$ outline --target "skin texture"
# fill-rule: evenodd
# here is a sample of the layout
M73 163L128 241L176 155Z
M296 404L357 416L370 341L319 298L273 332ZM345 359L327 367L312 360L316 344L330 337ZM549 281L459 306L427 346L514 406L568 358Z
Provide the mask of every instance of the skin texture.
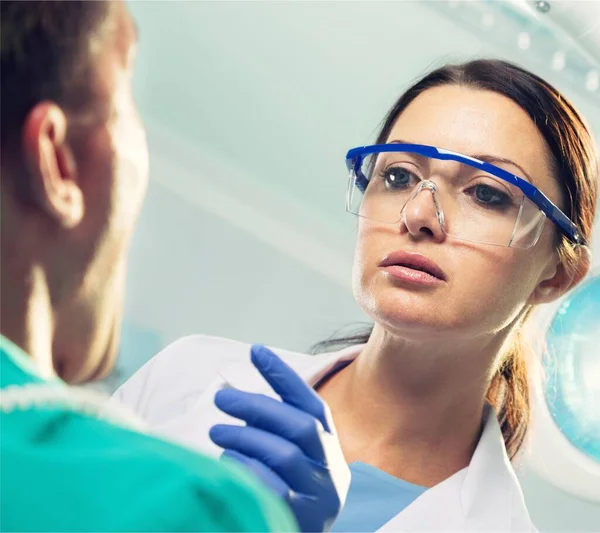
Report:
M93 57L93 94L85 112L71 113L51 101L40 102L31 109L24 122L21 133L2 154L2 333L34 358L38 367L48 376L55 371L68 382L83 382L100 376L111 369L117 350L124 288L126 256L133 228L144 197L148 178L148 155L144 129L133 100L131 84L137 39L136 27L123 2L111 2L103 44L91 43L98 50Z
M383 224L360 218L353 276L354 297L376 325L369 341L356 360L320 387L319 392L331 407L347 461L365 461L403 479L431 487L467 465L478 440L486 392L504 348L511 341L513 328L528 306L554 300L580 280L589 267L583 261L574 278L567 274L555 250L556 228L547 220L538 243L529 250L471 243L448 237L437 223L430 191L423 191L407 205L405 221L394 224ZM513 160L519 167L504 163L497 165L530 180L558 205L562 204L545 141L526 112L508 98L493 92L452 85L430 89L416 98L397 119L386 142L400 141L431 145L470 155L486 154ZM415 286L392 277L378 266L389 253L398 250L419 253L434 261L446 273L446 281L432 286ZM456 163L437 161L431 179L443 188Z

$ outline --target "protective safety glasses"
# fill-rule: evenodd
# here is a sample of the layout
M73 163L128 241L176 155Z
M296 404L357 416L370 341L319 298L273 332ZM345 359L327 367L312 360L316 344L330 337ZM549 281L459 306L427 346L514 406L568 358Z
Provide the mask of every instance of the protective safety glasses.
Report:
M573 222L537 188L529 182L493 164L447 150L424 145L394 143L353 148L347 152L346 163L350 173L346 205L347 211L364 218L382 223L397 224L409 217L416 207L421 214L423 209L429 209L444 233L460 240L499 246L529 248L535 245L542 231L546 218L550 219L572 243L584 246L585 241ZM424 195L432 198L424 202Z

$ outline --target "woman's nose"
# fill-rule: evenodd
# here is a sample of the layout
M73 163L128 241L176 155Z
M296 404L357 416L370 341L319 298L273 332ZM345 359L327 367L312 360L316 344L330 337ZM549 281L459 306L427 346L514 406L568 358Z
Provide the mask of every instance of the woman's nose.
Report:
M437 241L441 241L446 237L442 227L443 221L443 214L437 199L435 190L435 185L429 186L422 185L411 197L405 205L402 212L401 225L401 232L405 231L417 238L425 236L433 237Z

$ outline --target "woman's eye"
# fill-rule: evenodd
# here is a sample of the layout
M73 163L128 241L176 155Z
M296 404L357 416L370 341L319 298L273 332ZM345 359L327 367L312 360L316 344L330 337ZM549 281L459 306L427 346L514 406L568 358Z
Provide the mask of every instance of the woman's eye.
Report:
M383 173L383 177L386 187L390 189L403 188L408 186L418 179L415 174L401 167L387 168Z
M475 195L478 201L483 204L495 207L507 206L513 203L509 195L489 185L483 184L479 184L475 186Z

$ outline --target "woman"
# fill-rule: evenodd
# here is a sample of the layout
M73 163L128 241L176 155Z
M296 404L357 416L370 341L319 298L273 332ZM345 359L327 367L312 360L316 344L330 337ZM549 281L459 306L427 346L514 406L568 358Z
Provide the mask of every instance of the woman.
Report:
M556 300L585 277L590 262L589 241L596 206L598 169L592 138L580 115L560 93L541 78L503 61L479 60L437 69L412 86L389 111L375 145L350 150L346 161L351 172L347 209L360 216L352 285L358 302L375 324L367 335L350 339L347 349L316 358L279 352L330 406L346 461L353 475L346 506L332 528L339 531L412 530L528 530L533 529L511 463L524 443L530 416L526 354L522 328L535 305ZM117 394L160 432L209 451L218 450L208 439L209 428L225 418L210 406L215 390L225 382L244 390L261 391L244 359L247 348L231 341L191 336L172 344L140 370ZM214 443L240 452L248 448L243 441L225 442L211 433Z

